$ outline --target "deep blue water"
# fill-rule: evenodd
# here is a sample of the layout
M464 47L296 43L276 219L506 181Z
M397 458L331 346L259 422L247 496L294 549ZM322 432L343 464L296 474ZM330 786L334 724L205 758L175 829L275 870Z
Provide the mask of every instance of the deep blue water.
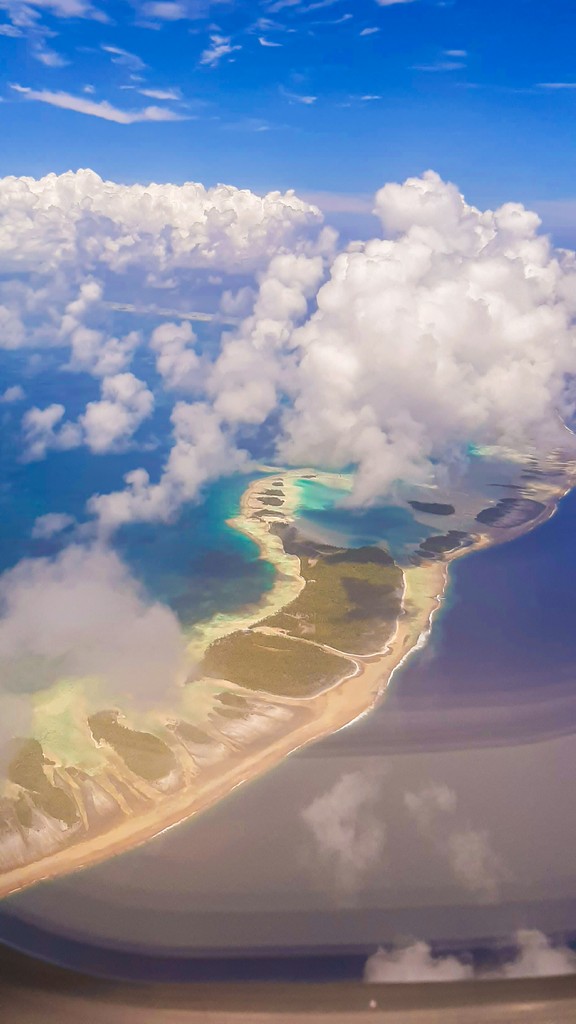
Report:
M363 720L311 749L325 754L350 754L356 751L428 750L521 743L576 732L576 489L561 501L555 514L544 524L512 541L467 555L451 564L446 602L437 614L426 646L412 654L394 675L383 703Z
M2 388L21 382L28 398L24 403L0 407L0 573L24 558L56 555L72 539L69 533L46 540L32 540L31 533L35 518L50 512L71 514L81 523L86 521L85 503L95 493L105 493L122 488L124 474L138 466L146 469L153 480L159 479L171 442L169 414L171 407L159 389L154 415L140 428L130 449L119 454L91 455L83 448L65 452L51 451L43 461L22 463L21 415L33 403L42 408L56 401L65 405L67 418L72 419L99 396L99 383L84 374L54 374L54 353L48 352L43 358L41 371L33 372L25 367L20 353L13 353L3 366ZM134 524L120 530L112 543L153 597L168 602L186 624L258 599L273 583L273 567L259 559L256 544L225 525L225 519L235 514L248 478L239 475L207 487L199 504L187 506L174 524ZM138 353L132 371L150 383L155 373L148 349Z

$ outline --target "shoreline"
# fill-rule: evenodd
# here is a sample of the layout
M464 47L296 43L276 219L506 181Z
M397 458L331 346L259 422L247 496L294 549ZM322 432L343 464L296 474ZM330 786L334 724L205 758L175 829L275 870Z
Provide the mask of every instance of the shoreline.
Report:
M570 485L554 495L552 489L542 513L533 521L503 532L501 538L482 532L471 536L472 543L434 560L403 569L404 588L401 611L393 635L379 653L365 656L346 655L355 670L314 696L287 700L295 709L297 722L292 720L271 738L263 737L233 755L228 765L216 764L148 810L88 839L57 850L42 859L9 870L0 876L0 898L13 894L31 885L82 869L134 848L204 811L229 795L241 785L256 779L305 746L351 725L369 713L383 698L394 676L410 656L426 644L431 634L434 618L441 608L449 581L450 566L457 559L487 547L506 542L535 528L554 514L560 501L572 488L575 481L571 478ZM242 496L240 515L228 522L249 536L259 547L260 557L272 561L281 578L266 596L263 603L245 610L243 614L220 619L212 628L226 632L243 627L238 621L254 624L271 614L270 607L281 607L300 592L305 583L299 571L301 561L295 556L287 556L278 538L270 532L268 519L262 518L256 521L261 528L254 532L254 518L249 515L261 490L269 486L269 476L251 483ZM294 495L292 490L278 515L295 513ZM263 701L272 700L265 691L245 691ZM305 470L283 472L274 469L275 476L300 476ZM215 639L206 628L203 637Z

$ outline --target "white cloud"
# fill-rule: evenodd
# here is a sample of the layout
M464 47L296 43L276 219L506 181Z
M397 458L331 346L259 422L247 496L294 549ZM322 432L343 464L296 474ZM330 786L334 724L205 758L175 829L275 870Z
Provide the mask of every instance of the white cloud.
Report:
M304 249L322 222L320 212L291 193L272 192L263 196L222 184L210 189L191 181L180 186L169 184L125 185L104 181L92 171L84 170L39 179L7 177L0 180L0 264L4 274L24 271L51 276L45 288L45 302L49 303L63 278L69 293L69 280L82 282L105 273L126 275L131 270L142 274L142 287L165 277L172 279L175 273L205 268L247 275L267 266L274 253ZM23 328L12 309L4 308L0 281L0 343L17 348L23 341ZM14 285L9 295L17 294Z
M23 400L25 396L23 388L19 385L14 385L7 388L0 396L0 403L4 404L18 402Z
M283 46L282 44L277 42L267 40L267 39L259 35L258 40L259 44L264 47L274 47L274 48Z
M310 95L304 95L292 92L282 88L280 91L289 101L298 103L309 106L313 105L317 100L318 97Z
M366 27L358 34L362 37L364 37L379 33L381 31L379 27Z
M457 797L455 792L444 785L430 785L418 792L407 792L404 796L405 807L416 824L421 835L430 840L439 853L446 858L458 883L482 900L492 901L498 897L501 882L506 875L500 860L492 849L488 833L484 830L475 829L466 823L462 824L458 814Z
M452 956L434 956L430 946L422 940L406 947L390 950L380 948L368 958L364 970L364 981L371 984L383 983L443 982L470 979L474 974L473 968Z
M376 3L380 6L384 7L396 5L406 3L414 2L414 0L376 0Z
M140 94L150 98L162 101L179 100L182 98L181 91L177 88L168 88L164 89L158 88L144 88L137 90Z
M106 45L102 44L101 48L104 52L110 54L112 62L113 63L126 67L133 71L143 71L147 66L139 56L131 52L113 45Z
M104 379L102 383L102 396L100 400L88 403L84 412L79 418L78 422L82 429L84 441L93 453L102 454L125 446L146 418L150 416L154 407L154 398L152 393L143 382L130 373L121 373Z
M24 457L25 461L38 461L45 457L49 449L62 450L68 450L79 446L82 442L82 432L78 424L63 422L65 414L65 407L59 403L54 403L43 409L34 406L26 412L22 422L25 448Z
M200 59L200 64L214 67L221 61L223 57L227 56L233 52L241 49L241 45L232 45L230 37L217 34L210 35L210 44L202 53Z
M10 24L2 24L0 27L0 35L3 36L15 38L21 37L23 33L19 28L14 25Z
M154 405L154 396L143 382L130 373L121 373L102 379L100 400L89 402L76 422L64 420L65 408L59 402L42 409L34 407L27 411L22 420L25 448L24 459L29 462L43 459L49 450L68 450L86 444L94 454L102 454L125 447L144 420L151 415Z
M0 672L3 706L5 694L19 694L23 697L64 677L98 677L105 698L151 707L163 701L177 682L184 662L184 640L176 618L169 609L148 599L127 568L114 553L100 546L86 547L71 545L55 558L24 560L0 577Z
M474 978L488 979L523 977L546 977L570 974L576 972L576 954L567 946L555 946L544 934L537 930L521 929L515 935L517 950L512 960L504 960L500 966L491 970L478 969L471 962L464 962L456 957L435 954L427 943L420 941L402 948L387 950L382 948L368 958L364 971L364 980L368 983L407 983L467 980Z
M12 83L11 88L22 95L26 100L41 102L62 109L68 110L125 125L143 122L178 121L185 120L185 116L166 108L151 106L146 107L140 110L127 111L114 106L105 100L97 102L64 92L54 92L47 90L35 90Z
M159 482L153 485L144 469L133 470L125 476L126 490L93 496L88 503L88 511L97 517L101 531L106 534L114 530L121 524L133 521L171 521L184 502L198 500L202 487L208 482L221 476L248 469L250 462L247 453L237 449L232 434L223 427L220 419L206 403L193 403L177 402L172 413L174 444Z
M143 9L144 15L164 21L172 22L181 20L187 17L187 12L185 4L177 2L171 2L171 0L158 0L158 2L153 2L145 3Z
M382 861L386 839L385 825L376 812L374 806L381 792L382 773L371 774L359 771L344 774L327 792L316 798L300 814L314 841L314 850L320 861L323 872L329 872L329 883L345 893L352 893L363 880L367 872Z
M37 518L34 523L31 535L33 539L49 539L73 526L76 521L74 517L65 513L48 513Z
M551 82L547 83L539 83L539 88L549 89L556 90L569 90L576 89L576 82Z
M157 353L156 364L157 371L162 378L167 389L186 393L198 393L204 375L202 361L194 349L196 338L189 322L176 323L165 323L154 329L151 336L150 348Z
M539 218L516 203L483 212L467 204L456 188L433 173L384 187L376 196L376 213L388 237L355 243L335 255L333 233L320 231L320 212L291 193L262 196L224 186L116 185L84 171L57 177L0 180L0 338L6 347L60 345L70 348L69 368L109 378L126 370L140 337L115 335L107 319L106 289L121 282L125 303L144 290L169 287L173 321L207 295L217 310L220 288L222 309L246 317L233 332L225 331L199 367L197 350L180 334L155 339L158 367L167 387L199 398L193 416L205 419L221 450L215 473L174 426L174 456L156 482L131 476L126 495L102 496L90 507L106 511L107 522L127 521L121 517L174 517L180 500L194 500L206 481L247 461L239 439L246 426L274 425L278 460L293 463L357 468L351 501L363 505L389 496L398 480L429 483L459 463L467 444L555 447L560 437L559 417L568 418L576 406L571 376L576 372L575 292L576 258L538 234ZM81 423L68 424L58 406L30 412L27 437L32 457L41 457L49 447L70 446L86 439ZM366 198L353 196L328 199L336 208L368 211Z
M554 446L560 439L557 413L568 417L574 407L574 396L565 376L576 371L576 333L574 329L576 262L572 255L554 251L546 238L538 235L539 218L517 204L508 204L495 211L482 212L467 204L456 188L429 171L424 177L385 186L376 196L376 212L389 239L357 243L334 259L329 278L316 295L317 311L292 335L291 346L299 351L297 371L290 384L291 406L286 411L279 456L296 464L358 465L352 501L365 504L390 493L395 481L432 482L439 461L445 467L466 442Z

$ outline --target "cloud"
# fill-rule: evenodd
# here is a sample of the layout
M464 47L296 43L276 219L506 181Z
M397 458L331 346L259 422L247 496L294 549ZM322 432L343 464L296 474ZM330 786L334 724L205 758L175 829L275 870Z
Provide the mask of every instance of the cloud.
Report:
M304 95L291 92L281 87L281 92L289 101L298 103L309 106L314 104L316 102L318 97L310 95Z
M166 108L161 108L154 106L149 106L137 111L127 111L114 106L107 101L94 101L64 92L54 92L46 90L36 90L12 83L11 88L22 95L26 100L41 102L62 109L68 110L124 125L145 122L178 121L185 120L185 116Z
M64 421L65 407L57 402L43 409L33 407L25 413L22 421L25 447L24 460L28 462L42 460L49 450L68 450L86 444L92 453L100 454L123 449L146 418L151 415L154 407L154 396L145 384L131 373L120 373L103 379L101 387L101 400L89 402L76 422Z
M141 707L154 706L163 702L181 677L185 655L184 639L176 618L168 608L149 599L116 554L101 546L71 545L56 557L24 560L0 577L0 672L3 706L6 695L19 695L21 700L63 678L95 678L98 682L98 694L109 701L131 702Z
M320 287L311 317L295 330L290 342L298 366L290 383L291 401L285 412L278 458L297 464L313 464L331 467L357 466L352 501L364 505L390 494L396 480L433 483L440 464L447 467L465 443L499 443L521 448L534 443L553 448L560 440L558 413L568 419L575 405L568 376L576 369L573 284L576 267L574 255L554 251L548 239L538 235L539 218L518 204L507 204L495 211L480 211L468 205L454 186L430 172L401 184L387 184L376 196L375 211L388 238L355 244L334 258L327 281Z
M126 490L92 497L87 506L89 512L97 517L101 532L106 535L124 523L135 521L172 521L184 502L198 500L204 484L221 476L248 470L250 460L246 452L237 448L232 435L223 425L220 419L207 403L193 403L177 402L171 415L174 443L159 482L155 484L150 481L148 473L142 469L133 470L125 476Z
M189 322L177 324L167 322L155 328L150 338L150 348L157 353L156 368L167 390L192 393L198 392L204 376L202 360L193 348L197 340Z
M43 276L44 292L31 295L12 282L8 293L11 302L37 307L42 297L42 322L53 317L46 313L63 289L66 303L81 298L83 307L72 315L80 322L102 305L102 276L122 274L122 292L126 291L130 271L138 275L138 291L181 272L187 274L181 290L190 291L190 272L205 268L234 273L253 273L266 268L275 253L305 248L321 226L321 212L292 193L272 192L263 196L223 184L210 189L192 181L180 186L171 184L125 185L103 180L92 171L82 170L37 179L8 177L0 179L0 265L4 274L28 273ZM12 348L24 342L22 326L15 309L6 307L0 280L0 344L10 335Z
M7 388L0 396L0 403L5 404L22 401L24 399L25 395L23 388L19 385L14 385Z
M155 289L170 288L172 337L156 335L153 349L165 390L194 396L196 403L179 403L173 422L172 455L155 481L135 469L123 493L95 496L90 509L105 516L108 526L135 518L174 518L179 502L196 500L206 482L247 464L246 433L264 427L281 463L356 468L351 503L364 506L394 495L397 480L432 484L462 464L468 445L554 448L561 442L561 421L576 411L575 257L539 233L539 217L515 203L484 211L469 205L455 187L432 172L381 188L373 206L384 234L339 251L317 208L290 193L262 196L225 186L119 185L82 170L68 175L0 180L0 340L5 347L61 346L69 349L68 369L107 378L127 371L142 338L133 332L118 336L109 321L110 290L129 304L145 291L151 295L150 310L164 305ZM198 347L181 333L180 314L210 304L214 313L226 293L242 295L241 323L215 337L199 364ZM32 457L41 457L49 448L86 442L83 424L66 422L63 409L57 402L47 410L31 411L26 422ZM201 421L213 435L220 453L213 466L189 435ZM368 212L366 197L337 197L322 202L338 209Z
M362 37L364 37L379 33L382 30L378 27L366 27L358 34Z
M83 431L84 441L93 453L102 454L124 447L147 417L151 416L154 406L154 397L143 381L138 379L131 373L121 373L104 379L102 383L102 396L100 400L88 403L78 422Z
M188 16L185 4L177 2L170 2L170 0L159 0L159 2L153 2L145 3L143 9L143 15L163 21L173 22L184 19Z
M119 47L112 45L106 45L102 44L101 49L106 53L111 55L112 63L128 68L133 71L143 71L147 66L139 56Z
M31 535L33 539L49 539L58 534L63 532L76 523L75 517L65 513L48 513L37 518L34 523Z
M276 42L267 40L267 39L259 35L258 40L259 44L264 47L281 47L283 44Z
M78 424L63 421L65 414L65 407L59 403L53 403L43 409L34 406L25 413L22 423L25 449L23 459L28 462L41 460L45 457L48 449L61 450L68 450L79 446L82 442L82 433Z
M164 89L158 88L145 88L137 90L139 93L149 98L156 99L161 101L180 100L182 97L180 90L177 88L168 88Z
M330 883L345 893L352 893L362 881L367 872L382 861L386 839L385 827L374 806L381 792L382 772L371 774L359 771L344 774L327 792L316 798L300 814L314 842L314 849L324 872L329 871Z
M488 833L484 830L475 829L459 820L456 793L444 785L431 785L418 792L407 792L404 796L404 804L422 836L430 840L439 853L447 860L458 883L481 900L492 901L498 897L501 882L506 875L500 860L492 849Z
M465 962L454 956L444 956L435 954L426 942L419 941L403 948L388 950L381 948L366 960L363 979L368 983L399 983L455 981L459 980L525 977L546 977L570 974L576 972L576 955L568 946L554 945L548 937L537 930L521 929L515 933L516 953L512 959L504 959L500 966L491 970L484 970L469 962Z
M207 66L214 67L221 61L223 57L227 56L233 52L241 49L241 45L232 45L230 37L217 34L210 35L210 45L202 53L200 59L200 64Z
M415 1L413 0L376 0L376 2L379 6L386 7L406 3L410 3Z
M541 88L555 90L569 90L576 89L576 82L551 82L547 83L539 83L538 87Z
M473 968L452 956L434 956L430 946L422 940L404 948L389 950L381 948L369 957L364 967L364 981L370 984L383 983L442 982L469 979L474 976Z

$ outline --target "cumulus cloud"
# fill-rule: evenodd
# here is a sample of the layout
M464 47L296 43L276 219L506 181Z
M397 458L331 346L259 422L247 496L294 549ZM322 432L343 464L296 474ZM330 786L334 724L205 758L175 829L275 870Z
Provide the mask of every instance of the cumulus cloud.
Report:
M25 398L25 393L23 389L20 385L14 385L5 389L5 390L0 396L0 403L5 404L9 404L21 401Z
M184 640L175 615L166 607L149 599L116 554L101 546L87 547L72 545L53 559L24 560L0 577L0 669L2 706L8 697L18 701L18 711L31 694L63 678L89 678L98 681L97 695L109 701L132 702L141 708L161 705L181 678L185 656Z
M75 517L65 513L48 513L37 518L34 523L31 535L33 539L48 539L68 529L76 523Z
M569 378L576 368L576 336L574 328L575 255L553 250L548 239L537 234L539 218L516 203L482 212L467 204L456 188L429 171L424 177L386 186L376 195L376 211L389 238L354 244L334 259L329 278L316 295L317 309L290 340L299 351L298 370L284 422L285 436L280 445L280 458L333 467L358 466L352 500L361 505L390 493L395 481L431 482L438 462L445 466L465 443L500 443L523 448L533 443L553 446L560 440L558 416L570 417L576 404Z
M79 418L79 423L83 431L85 442L92 452L100 454L122 447L128 442L145 419L152 414L154 406L154 396L145 383L137 378L131 373L121 373L104 379L102 383L102 396L100 400L88 403L84 412Z
M23 457L26 462L37 461L43 459L49 449L60 450L68 450L79 446L82 442L82 431L78 424L64 421L65 407L59 403L53 403L43 409L34 406L25 413L22 422L25 449Z
M125 476L126 490L102 495L95 495L88 501L88 511L97 517L101 531L106 535L122 524L134 521L172 521L184 502L197 500L205 484L221 476L247 470L251 462L247 452L236 447L233 435L223 425L220 419L207 403L193 403L177 402L171 415L174 443L160 479L157 483L152 483L145 469L135 469Z
M125 110L117 107L105 100L101 101L88 100L85 96L78 96L62 91L38 90L14 84L10 87L26 100L42 102L49 105L125 125L144 122L179 121L186 119L186 115L181 114L166 107L149 106L139 110Z
M57 402L43 409L33 407L25 413L22 423L25 445L25 461L36 461L44 458L49 449L68 450L84 444L96 455L123 448L127 444L144 420L152 413L154 406L154 396L145 383L130 373L120 373L103 379L101 387L101 399L88 403L84 411L75 422L64 420L65 407Z
M458 803L456 793L445 785L430 785L417 792L407 792L404 796L405 807L423 837L429 840L440 854L446 859L458 883L482 901L491 901L497 898L502 880L507 876L500 859L493 850L487 831L476 829L467 823L463 824L458 811Z
M272 257L278 252L304 249L322 221L319 210L295 196L294 192L272 192L262 196L223 184L209 189L192 181L180 186L168 184L125 185L103 180L92 171L83 170L39 179L8 177L0 179L0 267L4 274L27 272L55 275L60 271L80 283L99 269L120 275L132 267L155 279L182 270L212 268L231 273L250 273L265 269Z
M369 957L365 965L364 980L368 983L403 983L468 980L475 978L489 979L523 977L545 977L569 974L576 972L576 955L568 946L554 945L548 937L538 930L523 929L516 932L515 939L517 948L514 956L510 959L505 958L499 967L487 970L476 967L472 962L465 962L457 957L434 954L427 942L419 941L403 948L388 950L382 948Z
M106 321L106 290L121 283L125 304L144 289L169 288L176 323L179 309L190 311L192 296L210 296L213 308L242 319L235 329L213 337L203 356L182 325L161 330L150 340L165 391L194 395L200 402L190 418L205 418L218 440L217 472L174 428L174 455L156 482L136 470L123 497L100 495L90 508L115 510L110 522L121 516L173 518L178 497L194 501L205 482L248 462L242 447L246 430L266 425L280 462L356 469L351 502L359 506L394 497L396 482L431 483L461 464L468 445L553 448L563 440L560 424L576 411L575 257L539 233L539 217L515 203L484 212L469 205L456 188L431 173L380 189L374 207L385 237L354 243L339 252L317 209L290 193L263 196L224 186L208 190L196 184L125 186L104 182L90 171L43 178L0 180L0 340L5 347L58 345L70 347L69 368L105 378L127 371L141 338L132 332L117 334ZM57 404L30 419L31 441L42 447L43 425L59 439L48 447L76 444L81 423L66 427Z
M382 861L386 839L385 827L375 808L381 789L382 773L351 772L345 774L325 793L316 798L300 814L314 842L314 853L318 857L324 872L329 871L329 880L341 893L350 894L357 888L369 870Z
M198 392L202 380L203 366L201 359L193 348L197 340L189 322L185 321L178 324L166 322L153 330L150 341L150 348L157 353L156 362L156 370L162 378L166 389L183 392Z

